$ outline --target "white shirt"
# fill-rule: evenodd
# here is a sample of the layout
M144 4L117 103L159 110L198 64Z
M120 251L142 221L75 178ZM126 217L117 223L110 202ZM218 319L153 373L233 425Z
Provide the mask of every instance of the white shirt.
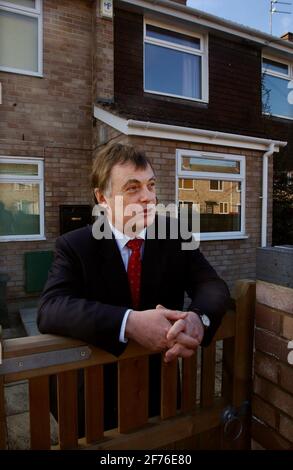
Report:
M119 250L126 270L127 271L129 259L131 254L131 250L126 246L128 242L131 238L120 231L112 225L109 220L110 227L114 236ZM120 331L119 337L119 341L125 343L128 341L125 337L125 330L128 317L132 309L128 309L125 313L121 326ZM146 228L144 228L138 235L136 238L140 238L145 240L146 234ZM144 244L142 244L141 251L141 257L143 254Z

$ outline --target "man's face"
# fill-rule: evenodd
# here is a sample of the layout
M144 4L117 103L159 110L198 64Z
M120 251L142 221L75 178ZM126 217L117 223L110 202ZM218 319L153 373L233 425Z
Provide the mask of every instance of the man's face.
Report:
M156 198L155 177L152 168L148 165L146 169L138 169L130 163L124 164L116 164L113 168L111 174L111 190L109 195L95 193L99 202L105 204L108 210L108 216L112 224L119 230L131 236L136 235L145 227L149 226L154 221L154 207L156 203Z

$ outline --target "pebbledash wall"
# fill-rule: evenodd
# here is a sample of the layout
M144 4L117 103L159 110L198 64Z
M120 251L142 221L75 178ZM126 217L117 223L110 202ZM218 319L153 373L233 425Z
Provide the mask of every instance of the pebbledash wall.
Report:
M27 298L24 289L24 252L41 251L53 248L56 237L59 233L59 204L87 204L92 203L89 188L89 175L92 158L92 2L85 0L75 0L74 8L72 0L45 0L43 4L43 28L44 48L43 77L36 77L0 71L0 81L2 85L2 103L0 107L0 156L14 156L44 159L45 212L45 240L0 242L0 271L9 273L10 278L7 295L9 310L17 309L17 303Z

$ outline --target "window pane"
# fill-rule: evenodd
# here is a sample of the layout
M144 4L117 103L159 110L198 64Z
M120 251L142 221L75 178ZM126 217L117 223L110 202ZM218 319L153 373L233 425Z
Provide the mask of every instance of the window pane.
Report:
M32 235L40 233L40 219L39 196L39 184L25 184L16 191L15 190L15 183L0 183L0 236L17 235Z
M175 50L149 44L145 44L145 86L147 90L183 96L197 99L201 99L201 57Z
M38 20L35 18L2 10L0 10L0 66L8 67L37 72L38 70Z
M280 78L271 76L267 74L264 74L263 81L263 112L270 114L278 115L293 118L293 106L289 102L289 93L293 90L288 88L289 81L285 79Z
M0 175L10 175L31 176L37 176L38 174L38 165L34 164L27 164L11 163L7 163L1 162L0 165Z
M226 160L214 158L209 158L191 157L183 156L181 162L181 170L188 171L212 172L221 173L240 174L240 162L235 160Z
M21 6L33 9L37 8L36 7L35 2L36 4L35 0L5 0L6 3L10 3L14 5Z
M165 29L150 25L146 25L146 33L147 37L149 37L174 43L180 45L189 47L197 49L200 49L200 39L180 33L173 31L169 31Z
M269 70L281 73L288 75L288 65L277 62L267 59L263 59L263 67L265 70Z
M229 181L227 180L223 181L223 191L218 193L210 190L212 180L194 180L194 191L189 191L182 189L178 189L178 199L189 204L190 208L189 216L191 216L191 203L200 204L200 229L201 233L241 231L241 194L237 190L239 186L239 182Z

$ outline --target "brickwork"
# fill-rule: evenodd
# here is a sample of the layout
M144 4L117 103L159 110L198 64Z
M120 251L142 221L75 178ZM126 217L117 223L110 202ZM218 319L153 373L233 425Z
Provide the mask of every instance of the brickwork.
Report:
M3 103L0 107L0 155L7 156L37 157L44 159L45 186L45 241L29 241L1 243L0 263L1 271L8 272L10 277L7 296L9 309L13 309L14 302L27 298L24 288L24 253L29 251L53 249L55 239L59 232L59 204L87 204L91 202L89 187L89 174L92 156L92 2L88 0L76 0L73 9L71 0L45 0L44 5L44 74L43 78L0 72L0 80L2 87Z
M93 3L94 29L94 45L93 58L94 62L93 73L93 98L94 102L97 100L108 100L112 101L114 97L114 35L113 20L106 18L102 18L100 14L100 0L95 0Z
M293 449L293 366L288 361L289 350L288 346L289 340L293 341L293 312L291 307L293 303L293 289L257 280L257 288L256 293L257 297L255 327L254 383L252 404L253 414L252 436L255 442L267 450Z

